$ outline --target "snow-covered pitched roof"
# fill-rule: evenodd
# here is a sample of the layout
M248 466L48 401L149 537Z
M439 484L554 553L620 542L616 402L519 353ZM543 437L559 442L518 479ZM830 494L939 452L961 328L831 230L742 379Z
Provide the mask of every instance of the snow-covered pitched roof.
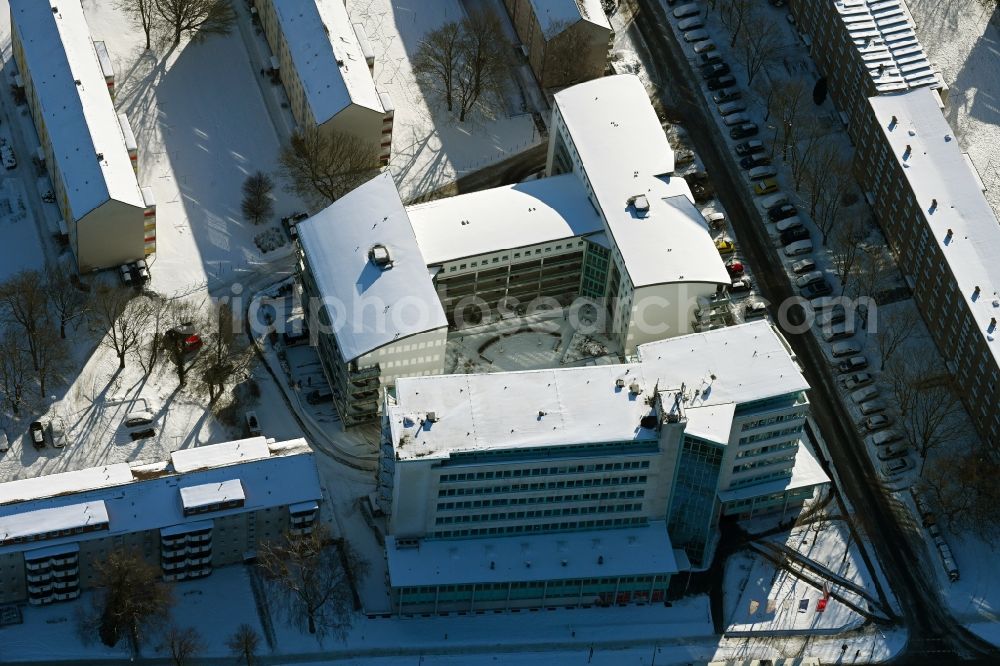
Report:
M604 230L602 219L587 199L587 192L577 176L572 173L440 199L406 208L424 260L431 265L465 257L579 236Z
M706 222L694 206L690 190L683 178L667 176L675 169L673 152L640 80L635 75L616 75L578 84L555 94L556 104L583 164L581 177L590 184L633 285L637 287L676 282L700 282L729 284L730 280L713 242ZM649 206L648 213L641 215L632 202L639 195L644 196Z
M32 534L85 526L100 518L109 523L107 530L72 534L36 543L48 546L106 536L183 525L191 526L212 517L271 507L285 506L321 498L322 494L314 459L311 452L292 453L287 449L266 458L224 464L220 467L202 469L184 474L169 474L146 480L133 479L112 487L99 486L69 494L41 494L32 500L0 506L0 537L5 529L33 529ZM184 517L182 496L193 491L195 500L205 499L205 494L199 487L228 487L235 479L245 494L245 506L189 517ZM9 544L0 547L0 553L30 548L35 543ZM55 487L66 487L59 481L60 473L41 478L51 481Z
M419 548L397 548L394 535L386 535L386 553L391 587L402 587L481 583L498 583L676 573L678 569L665 523L657 521L640 527L468 539L422 540Z
M322 124L353 103L383 113L384 109L377 92L361 46L342 0L274 0L272 4L313 116L318 124Z
M611 26L603 10L600 0L530 0L536 18L545 39L548 40L557 35L570 26L582 20L610 30Z
M110 465L17 480L0 484L0 505L9 504L38 498L69 494L91 489L129 483L134 479L129 463L116 463Z
M243 487L238 477L210 483L187 486L179 488L182 504L185 509L193 509L225 502L246 500Z
M768 323L761 321L640 345L638 363L497 373L406 378L396 380L396 403L388 406L389 428L400 460L447 456L457 452L624 441L648 442L659 439L655 430L641 427L640 420L654 411L646 401L652 391L673 392L685 386L685 406L692 434L722 443L727 441L736 405L808 389L808 385L786 347ZM634 382L643 391L637 396L630 389ZM432 411L435 421L427 419Z
M903 0L841 0L835 3L835 8L849 35L862 57L879 92L888 92L926 86L938 88L941 82L918 41L913 20Z
M961 303L971 310L978 335L983 336L996 362L1000 359L1000 344L995 340L1000 333L1000 324L991 324L994 319L1000 320L1000 224L979 187L979 181L962 153L959 143L938 105L935 94L928 89L919 89L902 94L869 98L881 131L887 139L894 157L900 164L933 240L939 247L957 284Z
M266 438L262 436L215 444L178 450L171 453L171 460L174 470L180 473L190 472L194 470L222 466L250 460L255 460L269 457L270 452Z
M11 18L21 39L40 114L43 118L58 170L65 185L70 209L77 221L110 199L142 208L144 203L126 147L122 132L80 3L75 1L41 0L10 0Z
M345 361L350 361L401 338L447 326L447 320L427 270L427 266L390 173L384 172L352 191L312 217L298 224L298 236L308 269L324 302L337 342ZM391 258L391 267L381 268L369 255L376 246L385 247Z

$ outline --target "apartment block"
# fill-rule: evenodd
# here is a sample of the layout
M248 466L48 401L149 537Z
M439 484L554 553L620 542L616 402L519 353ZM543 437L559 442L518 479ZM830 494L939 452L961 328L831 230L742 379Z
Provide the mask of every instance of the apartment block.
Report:
M643 343L703 329L698 314L708 301L724 312L728 306L729 276L684 178L673 176L673 153L641 83L636 76L611 76L569 88L556 95L547 178L404 207L389 174L382 174L298 225L303 281L310 318L322 325L318 348L344 424L351 425L376 418L379 390L399 377L440 374L444 367L444 347L448 328L477 323L482 313L521 313L542 303L565 306L582 296L594 303L607 331L628 357Z
M1000 441L1000 342L996 342L1000 302L1000 225L983 193L983 184L941 111L934 91L919 89L907 93L869 98L868 115L857 148L857 174L931 334L957 383L963 388L959 393L982 439L995 447Z
M386 391L376 504L387 517L386 552L394 610L400 614L562 605L581 606L662 601L673 573L709 565L721 515L743 517L795 509L829 481L801 438L808 407L807 385L783 338L763 321L641 345L635 363L532 371L398 379L394 396Z
M936 90L940 105L947 102L947 89L940 74L928 59L916 36L914 22L903 0L791 0L791 9L799 29L803 34L815 63L827 80L830 92L841 113L853 141L857 144L868 118L868 98L876 95L891 94L924 87Z
M299 127L318 127L323 131L346 133L378 147L380 162L385 166L390 159L394 110L388 93L378 91L373 80L374 56L361 23L352 23L342 0L254 0L253 4L274 57L273 62L287 93L294 117Z
M78 598L80 591L96 585L99 564L113 551L126 549L161 570L164 581L179 581L210 575L212 568L251 560L260 541L280 539L287 531L308 532L316 521L322 496L313 455L303 439L277 442L258 437L173 452L169 461L150 464L122 463L1 483L0 487L0 603L27 601L34 606Z
M603 76L608 64L608 55L614 40L614 33L599 0L504 0L504 4L515 28L530 66L541 87L546 88L564 87Z
M81 272L104 269L142 258L155 251L155 202L139 186L126 137L134 138L126 120L122 124L112 102L114 79L105 50L93 42L80 2L51 0L14 0L10 1L12 53L41 145L41 152L63 220L65 231Z

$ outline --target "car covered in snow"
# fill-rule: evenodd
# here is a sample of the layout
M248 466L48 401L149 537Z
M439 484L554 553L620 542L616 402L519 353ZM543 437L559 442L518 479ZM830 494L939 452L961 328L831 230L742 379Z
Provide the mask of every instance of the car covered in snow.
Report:
M797 209L793 204L785 203L767 209L768 217L771 222L777 222L797 215Z
M734 139L740 139L754 136L759 132L759 128L754 122L747 122L730 128L730 137Z
M864 369L868 367L868 361L866 357L862 355L856 355L839 362L837 367L840 373L849 373Z
M843 379L842 381L845 388L850 391L869 385L874 381L873 376L867 372L862 372L853 374Z
M29 433L33 446L37 449L41 449L45 447L45 429L43 424L39 421L33 421L29 427Z
M746 320L758 318L766 316L767 312L765 303L758 301L752 301L747 303L744 309L744 317Z
M735 151L738 156L747 156L755 153L764 151L765 149L763 142L759 140L750 140L739 143L735 147Z
M802 274L816 269L816 265L813 259L808 258L795 261L791 266L792 272L796 274Z
M717 104L722 104L731 102L742 98L742 92L738 89L734 87L726 88L714 93L712 99Z
M14 169L18 165L12 148L5 140L0 146L0 156L6 169Z

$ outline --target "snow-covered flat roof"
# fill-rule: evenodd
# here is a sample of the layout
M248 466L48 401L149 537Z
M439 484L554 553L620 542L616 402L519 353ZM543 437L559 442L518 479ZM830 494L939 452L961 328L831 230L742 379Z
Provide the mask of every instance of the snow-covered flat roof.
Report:
M135 480L112 487L102 487L61 495L43 495L29 501L0 506L0 531L34 529L36 533L87 525L84 521L102 518L108 523L108 530L71 535L28 544L10 544L0 547L0 553L26 549L37 544L55 545L112 535L179 526L189 530L210 518L271 507L278 507L319 500L323 497L313 454L285 452L261 459L244 460L209 469L201 469L182 475L170 474L151 479ZM217 487L234 491L234 479L245 495L244 506L188 517L183 513L185 495L191 496L192 501L203 501L211 495L217 497ZM60 474L43 477L58 485Z
M862 55L871 76L880 92L888 92L926 86L937 88L941 86L941 80L933 68L917 39L914 22L903 0L841 0L835 3L836 10L855 46Z
M4 505L38 498L65 495L96 488L114 486L133 482L133 476L129 463L116 463L110 465L17 480L0 484L0 505Z
M586 189L575 174L562 175L440 199L406 208L424 260L430 265L461 258L595 233L604 230L603 221L588 200Z
M957 284L960 300L972 313L978 335L983 336L996 362L1000 361L1000 344L995 340L1000 333L1000 324L993 324L994 319L1000 320L1000 226L994 212L985 198L951 128L938 106L935 94L930 89L918 89L903 94L869 98L881 130L912 189L918 207L929 229L931 238L939 247Z
M383 107L367 64L364 51L358 40L344 4L343 0L272 0L272 4L313 116L318 124L322 124L349 106L355 104L383 113Z
M808 444L804 440L799 444L791 477L731 490L722 491L717 494L721 502L727 502L771 495L782 492L824 484L830 481Z
M11 18L21 39L40 114L43 118L58 168L65 185L70 208L77 220L109 200L115 200L141 208L144 204L116 114L81 5L74 1L42 0L10 0Z
M673 152L641 81L634 74L605 77L573 86L555 94L556 103L582 162L584 175L589 182L634 286L639 287L674 282L700 282L729 284L730 280L712 239L706 222L694 206L690 190L683 178L668 176L675 169ZM639 195L644 196L649 206L648 213L641 215L632 202Z
M396 548L394 535L386 535L386 551L391 587L407 587L481 583L497 583L677 573L678 569L665 523L658 520L641 527L454 540L422 540L419 548Z
M174 470L179 473L184 473L200 469L216 467L242 462L270 457L270 450L265 437L259 436L234 441L178 450L171 453L171 460Z
M180 493L182 505L185 509L193 509L231 501L245 501L245 495L243 487L239 479L235 478L211 483L188 486L180 488Z
M385 171L297 226L300 243L308 269L324 302L335 337L345 361L350 361L401 338L447 326L447 320L427 270L427 266L390 173ZM392 267L382 269L371 257L378 245L388 251Z
M11 540L57 532L61 530L72 530L109 522L105 502L98 500L63 505L56 507L43 507L32 510L0 515L0 544L9 544Z
M636 441L638 446L658 439L657 431L640 427L640 420L654 411L646 401L654 389L666 393L685 387L685 406L692 434L722 443L727 442L736 404L807 390L809 386L778 336L766 322L761 321L640 345L638 363L497 373L401 378L396 381L396 401L387 408L393 442L400 460L447 457L454 453L605 442ZM643 391L636 396L630 389L634 382ZM430 411L436 420L428 421Z
M545 39L550 39L577 22L583 20L607 29L611 30L610 24L603 10L600 0L530 0L536 18Z

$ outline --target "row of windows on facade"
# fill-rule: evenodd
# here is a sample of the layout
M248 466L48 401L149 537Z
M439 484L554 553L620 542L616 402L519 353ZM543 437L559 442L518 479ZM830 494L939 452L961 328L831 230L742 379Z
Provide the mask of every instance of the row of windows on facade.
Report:
M732 471L735 475L749 470L794 462L795 458L795 453L785 456L752 462L734 466Z
M621 470L642 469L649 469L649 460L631 461L619 463L606 463L552 467L522 468L470 473L441 474L439 481L443 483L465 481L486 480L498 478L511 478L547 475L588 473Z
M610 486L634 484L645 484L648 476L640 475L638 476L627 476L554 481L545 483L513 484L501 486L488 486L442 489L438 493L438 497L472 495L483 495L516 492L527 492L567 488L576 488Z
M786 501L793 502L810 497L814 494L814 489L811 485L810 487L787 492L782 492L730 502L724 505L727 510L765 506Z
M599 513L618 513L642 510L642 503L621 503L595 506L569 507L558 509L545 509L499 513L479 514L465 514L453 516L438 516L435 521L436 525L478 522L493 522L540 518L594 514Z
M647 519L643 517L606 519L552 523L520 524L478 528L471 528L455 530L443 530L435 531L431 536L439 538L456 538L490 536L532 533L536 532L541 533L563 531L577 531L597 528L638 526L647 524Z
M729 483L729 487L733 489L753 485L767 481L790 477L792 474L792 468L787 468L767 474L754 476L742 479L733 480Z
M802 418L806 415L802 412L796 412L783 414L773 415L752 421L745 422L741 426L741 431L745 431L778 423Z
M587 493L567 495L549 495L521 498L503 498L488 500L472 500L453 502L440 502L436 505L438 510L449 510L520 505L584 501L599 501L613 499L626 499L643 498L645 493L644 489L619 491L595 493Z
M435 586L427 586L400 588L401 594L428 592L448 593L453 592L491 591L522 590L536 590L539 594L544 590L549 592L560 589L577 590L581 587L594 586L611 586L641 583L649 584L658 583L666 583L667 575L659 574L653 575L593 578L581 579L559 579L543 581L520 581L497 583L454 584Z
M745 445L779 437L801 433L804 425L800 424L795 426L777 430L773 430L755 434L739 438L738 445ZM741 451L740 455L747 453ZM748 453L753 456L753 451ZM760 449L753 449L756 451Z
M509 261L510 255L503 255L489 259L473 261L457 265L450 265L447 272L453 272L457 270L464 270L468 268L475 268L499 263L502 261ZM560 250L564 249L564 244L556 244L558 245L534 249L534 255L540 255L544 253L549 253L555 250ZM570 249L584 245L584 240L580 239L573 243L566 243L565 248ZM512 256L516 259L521 258L523 252L514 252ZM525 250L523 253L526 257L532 254L532 250Z
M756 448L741 451L737 454L736 459L751 457L761 456L783 450L790 449L794 449L798 447L800 439L797 437L789 440Z

